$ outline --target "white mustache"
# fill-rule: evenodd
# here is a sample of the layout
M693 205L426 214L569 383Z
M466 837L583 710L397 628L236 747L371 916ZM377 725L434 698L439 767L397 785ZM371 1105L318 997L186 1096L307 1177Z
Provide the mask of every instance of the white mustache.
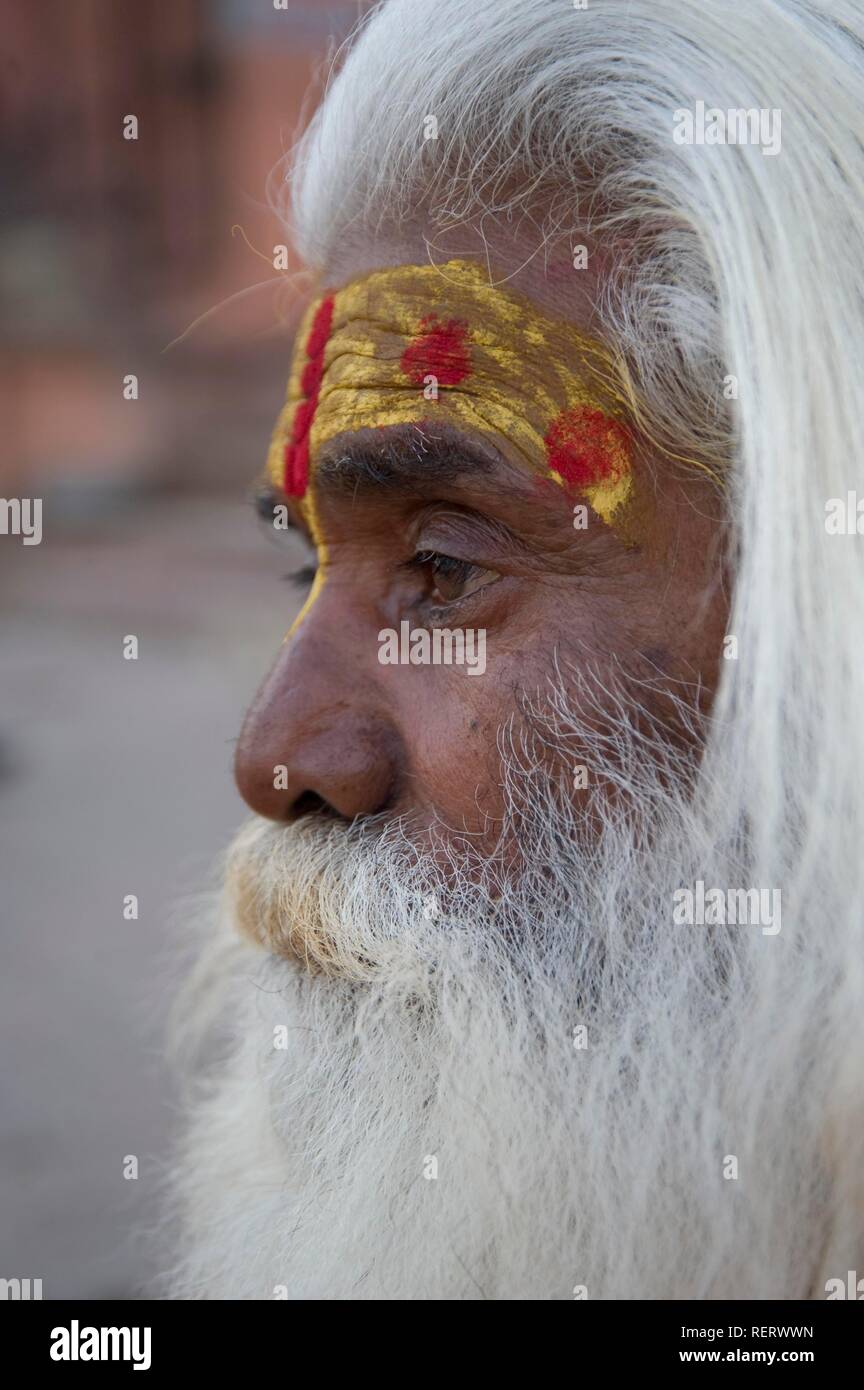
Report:
M429 918L428 902L436 893L430 881L431 864L418 874L398 826L346 826L317 815L304 817L292 826L277 826L257 818L241 830L229 851L225 888L238 930L272 954L301 963L308 971L360 981L372 981L386 968L395 938L421 930Z

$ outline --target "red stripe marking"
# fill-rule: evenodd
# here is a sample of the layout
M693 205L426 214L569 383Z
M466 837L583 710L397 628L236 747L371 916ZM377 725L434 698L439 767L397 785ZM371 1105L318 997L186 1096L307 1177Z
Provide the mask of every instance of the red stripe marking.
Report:
M301 375L301 391L304 399L295 408L290 441L285 446L285 466L284 489L289 496L302 497L308 485L309 463L309 434L317 407L323 374L323 354L331 330L335 296L331 295L322 300L315 313L305 345L306 362Z

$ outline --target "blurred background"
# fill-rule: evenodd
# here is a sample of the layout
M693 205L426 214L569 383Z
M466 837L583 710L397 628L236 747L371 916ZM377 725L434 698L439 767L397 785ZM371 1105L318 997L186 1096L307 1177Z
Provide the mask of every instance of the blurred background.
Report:
M328 58L358 19L360 6L322 0L0 0L0 498L42 498L42 543L0 535L0 1278L42 1279L44 1298L135 1298L152 1273L140 1235L158 1219L158 1185L174 1120L174 1101L162 1054L161 1030L171 982L170 955L187 896L212 882L214 862L245 813L230 778L233 747L243 712L302 599L283 576L305 560L256 519L250 501L284 391L302 285L273 269L274 249L285 237L265 198L266 179L313 107ZM138 896L138 920L124 920L124 897ZM127 635L139 638L138 660L122 657ZM138 379L138 399L124 399L124 378ZM129 115L138 118L137 140L123 138ZM138 1159L138 1179L123 1178L129 1155Z

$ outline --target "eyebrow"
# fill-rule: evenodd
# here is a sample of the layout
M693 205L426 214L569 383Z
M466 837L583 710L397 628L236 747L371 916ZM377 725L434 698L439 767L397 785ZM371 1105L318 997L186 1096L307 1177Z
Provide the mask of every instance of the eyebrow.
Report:
M491 446L470 441L456 431L436 429L435 435L424 434L415 424L406 428L381 430L364 429L348 440L328 445L319 457L314 473L315 487L330 495L353 495L370 492L420 490L435 485L491 474L502 462Z

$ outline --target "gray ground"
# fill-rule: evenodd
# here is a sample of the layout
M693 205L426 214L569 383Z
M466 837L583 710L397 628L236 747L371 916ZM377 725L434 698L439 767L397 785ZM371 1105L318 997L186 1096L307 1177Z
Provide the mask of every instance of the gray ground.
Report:
M23 547L15 537L0 537L0 936L0 1278L42 1278L44 1298L132 1297L152 1271L135 1231L157 1220L156 1183L173 1121L170 1086L160 1054L160 1023L173 972L165 963L177 931L170 919L183 895L207 885L214 859L245 813L231 779L231 758L242 712L299 604L299 592L278 578L307 559L290 543L281 551L267 546L244 502L185 500L144 504L88 534L58 536L48 517L41 547ZM130 892L139 895L139 921L123 921L122 901ZM122 637L139 636L139 661L122 659ZM139 1159L138 1181L123 1179L124 1155Z

